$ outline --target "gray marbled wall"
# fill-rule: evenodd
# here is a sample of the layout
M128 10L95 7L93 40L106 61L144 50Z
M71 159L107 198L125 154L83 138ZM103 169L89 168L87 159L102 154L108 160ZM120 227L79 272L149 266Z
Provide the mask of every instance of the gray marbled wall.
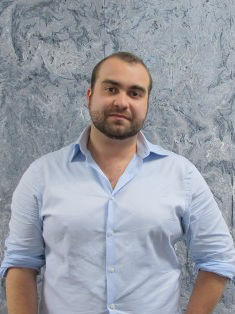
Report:
M235 133L234 129L235 117L235 0L95 0L48 1L28 0L20 1L0 0L0 143L1 147L0 162L1 181L0 186L0 260L3 256L4 242L7 235L12 193L22 174L33 160L50 151L55 150L75 140L80 132L90 119L86 107L85 94L92 68L98 60L115 51L122 50L134 52L145 60L152 73L154 81L154 88L151 98L151 106L144 130L145 134L150 140L187 157L198 167L211 188L234 237L235 236L234 193L234 184L235 170L234 156ZM190 259L183 243L179 243L177 250L183 271L182 308L184 308L190 294L195 276ZM235 283L229 283L223 298L214 313L235 313ZM0 293L0 312L6 314L3 281ZM37 283L40 287L40 276Z

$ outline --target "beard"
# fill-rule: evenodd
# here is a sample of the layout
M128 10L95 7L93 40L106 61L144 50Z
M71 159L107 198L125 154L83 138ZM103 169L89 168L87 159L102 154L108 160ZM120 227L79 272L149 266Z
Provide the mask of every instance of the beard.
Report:
M122 110L112 106L107 108L103 111L96 111L91 109L89 110L91 119L95 127L109 138L121 140L134 136L142 129L145 119L138 119L134 114L131 116L127 114L126 110ZM122 115L128 118L128 120L124 119L120 119L110 118L109 119L110 115L114 115L117 114ZM92 103L89 107L92 108Z

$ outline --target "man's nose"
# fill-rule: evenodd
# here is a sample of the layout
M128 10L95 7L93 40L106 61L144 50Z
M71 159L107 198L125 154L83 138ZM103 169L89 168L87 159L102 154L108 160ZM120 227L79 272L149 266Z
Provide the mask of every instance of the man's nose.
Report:
M114 99L113 104L117 107L119 107L123 109L128 107L128 94L127 96L125 92L119 92Z

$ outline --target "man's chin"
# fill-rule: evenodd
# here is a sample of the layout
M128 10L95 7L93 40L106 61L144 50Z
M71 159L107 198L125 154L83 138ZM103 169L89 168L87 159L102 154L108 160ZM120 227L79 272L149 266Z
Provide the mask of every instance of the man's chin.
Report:
M133 127L131 128L124 124L116 124L106 123L100 124L94 123L95 127L102 133L108 137L112 139L123 140L134 136L139 132L140 128Z
M124 130L126 131L122 130L124 131L118 130L119 131L115 130L109 130L105 129L104 131L103 129L103 133L108 137L113 139L122 140L127 139L127 138L135 136L138 132L134 131Z

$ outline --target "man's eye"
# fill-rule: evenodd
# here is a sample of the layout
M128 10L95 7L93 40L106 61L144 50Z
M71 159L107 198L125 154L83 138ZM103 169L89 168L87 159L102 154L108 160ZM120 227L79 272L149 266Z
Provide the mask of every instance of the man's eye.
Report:
M130 96L132 97L136 97L141 96L139 95L141 94L136 91L130 91Z
M114 93L118 90L114 87L109 87L105 89L110 93Z

